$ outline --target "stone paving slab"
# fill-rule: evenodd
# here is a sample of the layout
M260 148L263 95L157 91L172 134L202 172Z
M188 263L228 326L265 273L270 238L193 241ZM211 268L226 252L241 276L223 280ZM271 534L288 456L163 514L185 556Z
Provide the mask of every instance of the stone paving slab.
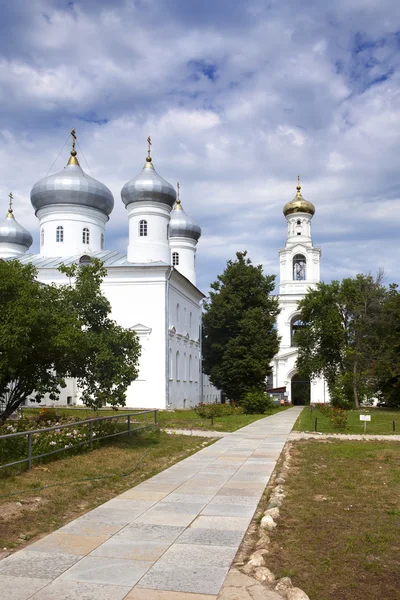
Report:
M155 590L151 590L141 589L136 588L130 592L126 598L126 600L214 600L218 599L216 595L208 595L187 593L183 592Z
M104 585L70 581L65 581L57 579L32 596L28 596L34 600L122 600L126 598L132 586ZM21 600L16 597L15 600Z
M295 408L267 417L228 435L161 473L102 505L28 547L0 561L0 596L8 600L173 600L216 600L229 569L282 449L301 408Z
M30 577L1 575L0 580L0 587L1 597L5 600L27 600L32 597L32 594L46 586L49 583L51 583L51 579L36 578Z

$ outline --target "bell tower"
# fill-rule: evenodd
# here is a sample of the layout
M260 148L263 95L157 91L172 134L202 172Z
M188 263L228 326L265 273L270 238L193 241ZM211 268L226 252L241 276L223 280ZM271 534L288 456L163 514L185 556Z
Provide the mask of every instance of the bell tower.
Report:
M295 197L284 206L283 212L287 222L287 239L285 247L279 250L280 264L279 304L280 310L277 321L278 333L281 339L279 352L275 357L273 363L273 389L284 389L288 400L296 404L327 401L327 392L324 380L302 381L297 372L296 363L297 358L296 333L302 326L299 316L298 304L304 297L309 289L317 285L320 280L320 265L321 249L313 245L311 234L311 222L315 212L315 206L303 197L301 191L300 176L298 180Z

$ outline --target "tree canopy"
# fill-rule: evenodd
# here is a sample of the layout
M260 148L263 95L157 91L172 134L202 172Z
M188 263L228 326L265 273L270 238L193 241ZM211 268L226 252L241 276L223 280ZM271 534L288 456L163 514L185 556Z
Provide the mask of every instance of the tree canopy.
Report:
M279 341L275 325L277 315L279 311L277 297L271 296L275 283L275 275L265 276L261 265L253 265L246 252L237 252L235 261L229 260L225 270L211 286L212 290L204 304L203 327L203 368L213 384L224 392L230 399L239 400L252 388L265 389L265 380L271 369L270 364L279 347Z
M65 377L77 378L82 400L89 406L97 407L107 403L114 405L124 405L126 388L137 377L140 345L135 333L122 328L109 318L110 304L101 291L101 283L106 273L100 261L94 260L90 265L66 267L59 269L70 278L70 285L45 285L37 281L37 270L31 265L22 265L18 260L0 261L0 403L0 420L4 422L28 397L38 402L48 393L50 400L58 400L60 388L65 386Z
M370 275L360 275L340 281L333 281L329 284L319 283L315 289L310 290L299 304L300 314L299 318L303 325L296 333L296 343L298 347L297 365L300 372L309 377L323 376L327 382L332 402L341 405L349 405L359 408L360 402L377 392L377 375L382 365L382 350L388 341L383 334L388 324L385 308L388 292L382 284L381 272L375 279Z

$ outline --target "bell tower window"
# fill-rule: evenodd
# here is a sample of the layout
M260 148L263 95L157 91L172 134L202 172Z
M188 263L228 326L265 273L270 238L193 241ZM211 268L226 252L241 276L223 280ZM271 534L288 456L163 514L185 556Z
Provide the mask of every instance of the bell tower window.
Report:
M100 243L101 247L101 250L104 250L104 235L102 232L101 237Z
M293 258L293 280L298 281L306 280L306 257L301 254L296 254Z
M172 262L173 266L178 266L179 264L179 253L177 252L173 252L172 255Z
M144 237L147 236L147 221L145 220L141 220L139 223L139 235L140 237Z
M304 326L303 322L300 320L298 315L296 315L291 319L290 323L291 337L290 335L291 343L292 348L293 346L297 346L296 340L296 336L297 332L303 328Z
M57 226L56 231L56 243L62 243L64 240L64 231L62 226Z
M83 228L82 236L82 240L83 244L89 244L90 240L90 234L89 229L85 227L86 228Z
M41 232L40 241L40 245L43 246L44 244L44 230L42 227Z

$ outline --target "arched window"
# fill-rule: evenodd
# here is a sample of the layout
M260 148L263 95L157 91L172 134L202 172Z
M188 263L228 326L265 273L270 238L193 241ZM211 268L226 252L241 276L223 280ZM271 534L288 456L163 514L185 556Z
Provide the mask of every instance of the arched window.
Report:
M177 252L173 252L172 255L172 262L173 266L178 266L179 264L179 253Z
M190 312L189 317L189 328L191 331L192 325L192 312Z
M40 243L42 247L44 244L44 230L42 227L41 232Z
M194 377L194 381L197 382L198 382L198 360L196 355L194 358L194 370L195 368Z
M145 220L141 220L139 223L139 236L142 237L147 236L147 221Z
M176 320L177 324L179 323L180 313L180 306L178 302L176 309Z
M180 379L180 373L179 356L179 351L177 351L176 354L176 366L175 364L176 370L176 380L179 381Z
M82 240L83 244L89 244L90 240L90 233L88 228L86 227L84 227L82 233Z
M92 260L90 256L86 255L82 255L79 260L79 264L82 265L88 265L92 263Z
M58 243L62 243L64 240L64 231L62 226L57 226L56 231L56 242Z
M170 347L169 352L169 379L172 380L173 380L173 363L172 354L172 350Z
M190 355L189 358L189 381L192 381L193 377L192 376L192 355Z
M303 322L300 320L298 315L295 315L291 320L290 324L291 342L291 346L296 346L296 336L297 332L303 328L304 326Z
M186 381L187 379L187 366L186 353L184 353L183 358L183 381Z
M169 224L167 224L166 232L167 234L167 241L169 238Z
M101 250L104 250L104 235L105 234L101 233L101 241L100 239Z
M304 255L300 254L296 254L293 258L293 279L298 281L302 280L306 280L306 258Z
M184 309L184 324L186 327L187 319L187 315L186 306Z

